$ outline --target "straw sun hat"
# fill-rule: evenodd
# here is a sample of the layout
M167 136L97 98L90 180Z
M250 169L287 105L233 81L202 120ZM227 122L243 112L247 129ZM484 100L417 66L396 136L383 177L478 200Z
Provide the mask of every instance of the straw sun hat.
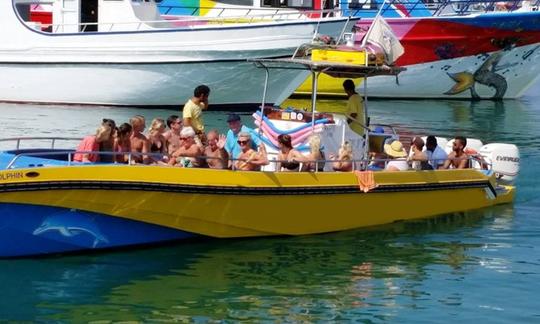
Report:
M400 157L404 157L408 154L405 151L401 142L397 140L396 140L389 144L385 144L384 147L384 152L388 155L392 157L398 158Z

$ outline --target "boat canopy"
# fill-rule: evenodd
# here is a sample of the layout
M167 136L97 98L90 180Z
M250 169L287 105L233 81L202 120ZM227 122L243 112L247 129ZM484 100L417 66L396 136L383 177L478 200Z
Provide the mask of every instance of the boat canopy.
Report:
M403 67L384 65L365 65L341 63L326 61L314 61L309 59L299 58L285 58L281 59L250 59L256 66L267 69L294 69L311 71L313 73L323 73L333 77L342 78L363 78L382 75L393 76L397 75L401 72L407 69Z

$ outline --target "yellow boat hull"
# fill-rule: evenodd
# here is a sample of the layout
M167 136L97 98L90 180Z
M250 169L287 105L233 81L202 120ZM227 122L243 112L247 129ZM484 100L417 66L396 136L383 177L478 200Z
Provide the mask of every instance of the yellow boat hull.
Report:
M347 97L343 89L343 82L347 79L343 78L337 78L331 77L325 74L321 74L318 79L317 92L317 96L343 97ZM311 96L312 92L312 78L310 75L300 86L294 93L294 95L299 96ZM357 87L362 83L362 78L352 79Z
M360 191L357 177L352 173L274 173L130 166L80 166L6 171L0 172L0 203L61 207L66 209L87 211L107 216L147 223L211 237L224 238L278 235L302 235L338 231L434 216L447 213L480 208L513 201L514 187L496 187L494 179L474 170L456 170L412 172L374 172L374 179L378 187L367 193Z

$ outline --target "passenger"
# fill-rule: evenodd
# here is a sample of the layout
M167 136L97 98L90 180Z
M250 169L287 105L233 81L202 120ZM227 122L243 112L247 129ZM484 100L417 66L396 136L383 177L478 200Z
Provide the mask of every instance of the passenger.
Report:
M170 154L176 151L180 146L180 132L182 128L182 119L176 115L172 115L168 117L166 122L169 129L163 135L166 141L166 151Z
M183 127L181 134L181 145L171 156L169 161L169 165L174 165L182 167L200 167L200 158L202 154L202 151L199 145L196 144L195 138L196 134L192 127Z
M142 134L145 128L145 117L137 115L130 119L130 123L132 127L132 134L130 140L131 152L136 154L132 154L132 163L142 163L147 164L149 163L149 159L147 154L150 150L150 146L149 141L144 134Z
M148 134L148 138L150 146L150 153L157 154L150 156L150 160L155 163L161 163L168 160L167 156L166 145L166 140L163 135L165 131L165 121L160 118L156 118L152 120L152 122ZM162 154L161 159L159 154Z
M435 136L428 136L426 139L426 155L428 159L429 164L431 165L433 169L438 169L442 168L447 158L447 153L437 144L437 140Z
M329 158L335 162L332 162L332 167L334 171L340 171L345 172L352 171L353 167L353 158L352 147L350 143L346 141L341 145L338 154L337 158L335 155L331 154Z
M121 124L116 133L116 137L114 138L113 151L116 153L122 152L122 154L115 154L115 162L120 163L129 163L129 157L128 153L131 152L131 139L132 129L131 125L127 123Z
M362 126L367 126L363 104L363 101L359 94L356 92L355 83L350 79L348 79L343 82L343 86L344 90L348 97L346 112L348 124L353 131L360 135L364 135L364 127Z
M405 171L409 169L409 166L406 159L407 153L403 147L402 143L398 140L394 140L391 144L384 144L384 150L387 156L392 160L387 163L385 170L390 171Z
M412 142L411 151L412 155L407 159L413 163L411 163L412 169L417 170L433 170L432 166L428 163L428 159L426 154L423 150L424 146L424 141L419 137L415 137Z
M308 141L310 149L310 153L305 157L305 161L303 167L303 171L311 171L309 172L317 171L321 172L324 171L325 161L325 156L323 151L321 148L321 140L319 135L314 134L309 137Z
M228 114L227 122L229 127L229 131L227 132L225 148L230 158L237 159L242 152L242 148L238 143L238 137L241 132L249 133L251 139L248 147L254 150L261 146L262 143L257 133L252 129L242 124L240 116L234 113Z
M104 142L109 141L111 136L111 127L102 124L97 130L95 135L90 135L85 137L78 146L76 150L78 152L100 152L100 144ZM78 162L91 163L100 162L100 155L95 153L75 153L73 157L73 161Z
M469 157L464 151L465 146L466 148L467 143L466 138L460 136L456 136L453 143L453 151L449 154L447 159L444 163L443 168L446 169L452 168L459 169L464 169L469 167Z
M228 154L224 148L226 141L225 135L219 135L216 130L212 130L208 132L207 139L207 145L204 151L204 154L206 158L206 162L209 168L218 169L226 169L228 166Z
M234 162L234 166L236 170L251 171L255 171L260 170L261 166L268 164L267 153L264 145L260 145L258 152L252 149L249 145L252 139L250 134L246 132L240 132L238 135L238 143L242 150L238 157L238 160Z
M111 119L105 118L102 121L102 125L105 125L111 128L111 135L109 140L104 142L100 143L100 151L103 152L107 152L110 154L100 154L100 162L105 163L110 163L114 162L114 157L112 153L113 152L114 140L116 136L116 133L117 129L115 121Z
M387 157L384 152L384 138L382 137L378 138L379 142L374 140L378 137L372 136L374 137L369 137L369 159L370 161L368 165L368 169L373 170L381 170L385 168L385 160ZM377 126L373 131L374 134L384 134L385 132L383 126Z
M308 160L300 153L300 152L293 148L292 144L292 140L290 135L280 134L277 139L279 144L278 163L276 170L283 171L298 171L300 168L300 163Z
M204 122L202 116L202 111L208 109L208 101L210 93L209 87L205 85L198 85L194 90L194 96L184 105L183 112L183 125L186 127L192 127L201 143L205 143L206 139L204 131Z

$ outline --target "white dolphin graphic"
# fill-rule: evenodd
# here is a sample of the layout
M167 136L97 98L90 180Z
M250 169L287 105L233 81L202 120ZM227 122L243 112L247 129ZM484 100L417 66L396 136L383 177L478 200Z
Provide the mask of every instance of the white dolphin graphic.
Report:
M59 213L45 218L41 225L33 231L33 235L40 235L47 232L56 231L65 237L73 237L81 234L86 233L94 238L93 247L94 248L101 243L109 243L108 239L103 235L96 224L91 220L83 216L73 213Z

